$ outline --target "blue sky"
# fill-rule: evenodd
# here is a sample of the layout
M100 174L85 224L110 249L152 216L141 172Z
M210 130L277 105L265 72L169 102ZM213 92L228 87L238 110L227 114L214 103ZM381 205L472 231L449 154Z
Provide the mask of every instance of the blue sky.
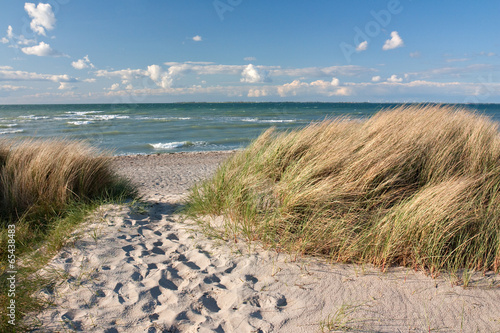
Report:
M0 104L45 103L124 103L202 101L298 101L365 102L415 102L500 103L500 23L500 2L494 1L351 0L347 1L319 0L312 1L284 0L105 0L51 0L43 2L3 1L0 13Z

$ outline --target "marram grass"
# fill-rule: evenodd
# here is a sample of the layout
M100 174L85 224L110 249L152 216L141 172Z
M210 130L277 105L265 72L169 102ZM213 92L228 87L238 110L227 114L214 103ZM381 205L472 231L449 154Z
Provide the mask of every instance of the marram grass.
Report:
M57 282L53 278L41 277L37 273L67 241L71 233L86 217L94 209L100 204L118 201L135 196L135 192L127 181L117 176L113 169L111 157L82 142L58 139L51 140L0 141L0 304L0 308L6 311L11 299L8 295L8 254L16 253L16 313L15 326L8 323L10 319L4 311L0 311L0 332L30 331L30 329L22 320L23 316L44 306L44 302L34 296L41 289ZM15 252L8 252L8 225L15 225Z
M384 269L389 266L400 265L435 271L466 269L500 271L500 138L497 125L486 117L472 113L464 109L445 106L402 106L382 111L363 122L338 119L314 123L300 130L279 133L272 129L265 132L245 150L237 153L220 167L214 177L196 186L191 192L187 207L188 213L196 215L222 215L225 219L227 237L242 236L250 240L258 239L268 246L297 253L325 256L334 261L374 264Z

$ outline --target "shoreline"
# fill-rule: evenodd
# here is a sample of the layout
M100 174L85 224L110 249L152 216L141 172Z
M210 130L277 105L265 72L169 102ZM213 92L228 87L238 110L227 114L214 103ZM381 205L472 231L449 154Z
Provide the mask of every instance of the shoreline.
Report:
M144 202L125 205L112 205L99 208L79 232L82 237L72 246L65 246L46 268L47 272L61 272L65 279L52 290L43 290L42 295L56 304L36 316L46 330L72 330L104 332L308 332L339 330L394 332L420 332L432 330L457 331L500 331L500 276L488 273L484 276L478 273L473 276L468 289L456 284L452 277L442 276L433 279L423 273L400 267L391 268L385 273L368 265L332 264L316 258L297 258L292 255L263 250L258 243L224 242L208 238L200 232L196 224L175 214L190 186L195 182L210 176L221 162L233 152L191 152L163 154L121 156L113 159L119 173L130 178L138 187Z

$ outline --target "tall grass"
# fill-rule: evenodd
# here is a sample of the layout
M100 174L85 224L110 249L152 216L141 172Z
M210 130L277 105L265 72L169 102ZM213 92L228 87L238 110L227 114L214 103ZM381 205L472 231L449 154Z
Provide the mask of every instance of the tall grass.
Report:
M39 309L42 303L32 295L46 284L54 283L49 278L37 276L36 271L44 265L65 243L72 230L84 220L85 215L99 204L135 195L133 188L127 182L116 175L111 164L111 157L82 142L65 140L27 140L22 142L8 141L0 141L0 309L0 331L5 332L27 329L20 320L26 313ZM16 327L6 323L9 319L4 312L9 304L7 275L7 257L8 225L15 225L16 287Z
M243 236L251 240L259 239L270 247L307 254L326 256L335 261L360 263L367 262L383 268L393 265L403 265L435 271L456 270L461 268L498 271L500 266L500 138L497 125L487 118L460 108L421 105L400 107L382 111L363 122L338 119L314 123L300 130L278 133L273 129L266 131L245 150L236 154L220 167L213 178L200 184L192 190L187 208L188 213L198 215L224 215L227 236Z

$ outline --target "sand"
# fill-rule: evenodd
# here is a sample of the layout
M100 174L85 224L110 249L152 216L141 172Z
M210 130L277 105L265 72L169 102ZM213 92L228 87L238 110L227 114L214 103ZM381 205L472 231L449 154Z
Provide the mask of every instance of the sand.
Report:
M326 331L395 332L500 332L500 277L492 273L474 275L467 288L451 276L430 277L406 268L393 268L384 273L370 266L331 264L312 258L298 258L261 249L258 245L241 242L221 242L204 236L193 222L182 218L176 211L180 207L189 187L195 182L209 176L229 152L117 157L115 162L119 172L136 183L143 198L142 202L100 207L76 234L79 239L64 248L44 269L45 274L57 274L61 277L52 288L42 290L39 294L55 304L36 315L29 316L29 321L39 323L38 331L129 332L317 332Z

